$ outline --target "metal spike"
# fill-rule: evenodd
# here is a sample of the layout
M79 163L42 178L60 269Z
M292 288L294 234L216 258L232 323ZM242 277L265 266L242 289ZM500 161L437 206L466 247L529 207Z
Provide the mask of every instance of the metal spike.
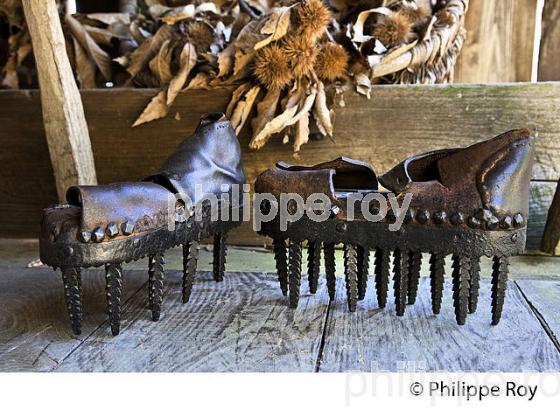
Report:
M454 225L459 225L463 223L464 223L464 214L461 212L457 212L453 213L450 219L450 222Z
M183 269L182 292L182 302L187 303L190 299L191 294L194 281L196 273L199 251L199 243L195 241L191 242L188 242L183 245Z
M438 254L431 254L429 262L430 264L430 282L431 286L432 306L432 310L434 314L439 314L441 310L441 306L442 302L444 285L445 265L445 260L444 255Z
M291 308L297 308L298 303L300 294L301 276L301 266L302 246L302 242L290 240L289 251L289 302Z
M416 301L419 283L420 277L420 273L422 258L422 253L417 251L409 251L408 260L408 273L409 277L408 282L407 299L407 303L410 305L414 304Z
M470 258L462 255L453 255L453 295L456 320L459 325L464 325L466 321L466 317L468 312L469 298L470 274Z
M477 257L471 257L470 265L469 300L469 313L471 314L476 312L478 302L480 283L480 259Z
M363 300L365 297L369 272L369 248L360 246L358 246L357 249L358 275L358 300Z
M82 306L81 301L81 281L80 270L77 268L64 268L62 271L62 278L64 286L64 292L66 305L72 328L74 334L81 335Z
M394 286L396 310L397 316L403 316L405 311L408 285L408 252L407 252L398 248L394 252L394 264L393 268L394 276Z
M523 226L524 222L524 218L522 214L520 213L516 213L513 218L513 222L515 227L519 227Z
M110 326L113 336L119 335L120 330L121 308L122 284L122 264L107 264L105 268L106 270L106 290L107 306Z
M310 293L315 294L317 290L318 286L318 281L320 268L321 248L321 242L310 242L308 246L308 278Z
M161 314L161 305L163 301L163 281L165 274L165 270L163 266L165 265L165 259L162 252L150 256L151 261L150 264L151 269L150 276L152 278L151 282L151 286L149 290L150 294L149 299L151 300L152 318L154 322L158 321Z
M379 308L384 309L387 303L388 290L388 286L390 274L390 252L381 248L377 248L375 254L375 276L377 299Z
M335 250L335 243L324 243L324 257L326 276L329 298L333 302L335 298L336 286L336 273Z
M357 284L358 280L357 273L358 269L357 260L357 253L356 246L351 244L344 244L344 256L345 278L347 295L347 299L348 307L350 312L355 312L357 307Z
M504 303L506 294L509 269L508 266L509 262L507 257L502 257L494 256L493 260L492 273L492 325L497 325L501 318Z
M213 262L213 277L216 282L220 282L223 281L225 269L227 250L226 246L227 234L226 232L214 234Z
M274 238L273 243L274 251L276 263L276 267L281 290L283 295L286 296L288 292L288 277L287 254L287 248L285 240L278 238Z

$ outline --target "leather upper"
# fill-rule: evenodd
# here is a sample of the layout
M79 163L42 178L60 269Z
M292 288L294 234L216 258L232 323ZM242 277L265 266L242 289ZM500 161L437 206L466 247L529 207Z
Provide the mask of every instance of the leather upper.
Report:
M219 197L223 191L221 186L230 187L234 184L242 185L246 182L241 159L241 149L236 135L229 121L220 113L205 115L201 120L194 134L182 142L178 148L165 162L158 173L146 179L164 185L173 192L188 196L194 205L201 200L205 194L213 194ZM200 190L196 189L196 184L200 184ZM242 192L241 186L238 192ZM230 190L226 188L226 192Z
M52 207L43 211L42 236L55 241L60 238L71 241L77 238L84 242L94 241L99 242L124 235L129 235L158 229L175 222L177 201L175 194L180 194L183 200L187 194L194 205L202 199L195 186L200 185L202 194L215 194L219 198L223 192L229 192L233 184L245 184L239 143L229 121L225 120L222 113L204 115L193 135L185 139L163 165L160 172L142 182L126 182L95 186L72 186L67 193L68 205ZM244 192L240 186L239 193Z

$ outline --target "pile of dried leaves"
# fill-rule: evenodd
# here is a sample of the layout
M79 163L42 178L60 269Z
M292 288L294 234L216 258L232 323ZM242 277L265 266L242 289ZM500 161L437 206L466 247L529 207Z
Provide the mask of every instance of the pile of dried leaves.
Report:
M352 87L369 98L372 83L395 82L395 78L389 75L372 80L371 74L376 65L402 54L427 37L434 24L452 24L451 18L442 14L446 0L217 0L212 2L171 0L131 0L121 13L104 13L63 15L68 54L81 88L116 86L157 87L159 91L135 122L133 127L166 116L178 94L188 89L236 86L227 112L237 133L249 122L252 129L251 148L260 149L274 135L282 136L284 143L292 142L295 157L309 138L311 129L316 128L318 133L333 138L333 106L336 100L342 105L341 93ZM6 58L0 58L0 79L2 86L11 88L34 86L31 45L18 0L0 0L0 13L10 28L0 46L6 49ZM26 74L29 81L21 83Z

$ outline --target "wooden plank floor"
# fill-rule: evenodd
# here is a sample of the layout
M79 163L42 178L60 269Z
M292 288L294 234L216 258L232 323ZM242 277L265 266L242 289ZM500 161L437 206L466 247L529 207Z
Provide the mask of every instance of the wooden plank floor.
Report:
M545 258L537 264L519 259L511 265L512 275L502 321L498 327L490 326L489 279L483 279L479 309L475 315L470 315L464 327L455 325L450 289L446 289L442 312L438 317L431 314L428 279L422 277L417 304L408 306L404 318L395 317L392 296L386 310L378 310L371 279L366 297L354 315L347 312L343 279L338 277L336 301L329 303L323 278L317 295L310 295L304 279L300 304L297 310L290 310L278 287L275 274L259 272L256 262L250 272L228 272L223 283L214 283L209 272L199 272L190 303L183 305L180 300L181 274L175 256L169 260L162 318L158 323L151 322L146 306L146 274L143 261L125 272L125 298L121 336L111 337L104 313L104 280L102 270L91 270L83 275L85 316L82 336L76 338L70 332L62 295L62 284L58 274L47 268L25 268L20 259L30 253L21 251L11 259L4 259L0 253L0 371L182 371L333 372L359 370L460 371L527 371L560 370L559 320L560 284L558 277L560 258ZM266 270L273 255L267 253L232 250L230 268L235 271L250 254ZM483 273L487 273L487 264L483 263Z

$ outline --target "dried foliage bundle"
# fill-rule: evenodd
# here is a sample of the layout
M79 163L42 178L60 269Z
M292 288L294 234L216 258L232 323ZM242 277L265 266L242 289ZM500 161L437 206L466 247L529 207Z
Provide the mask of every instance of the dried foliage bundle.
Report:
M464 40L463 20L469 0L127 0L120 0L121 12L65 15L62 6L61 11L69 56L81 88L120 86L155 87L161 89L132 125L136 126L166 116L178 94L188 89L236 86L227 110L237 134L249 123L252 129L251 148L260 149L275 135L282 136L284 143L292 143L295 158L311 135L333 137L334 103L343 104L342 93L351 88L370 98L372 85L379 83L422 83L451 81L454 63ZM31 44L19 0L0 0L0 88L37 87Z

